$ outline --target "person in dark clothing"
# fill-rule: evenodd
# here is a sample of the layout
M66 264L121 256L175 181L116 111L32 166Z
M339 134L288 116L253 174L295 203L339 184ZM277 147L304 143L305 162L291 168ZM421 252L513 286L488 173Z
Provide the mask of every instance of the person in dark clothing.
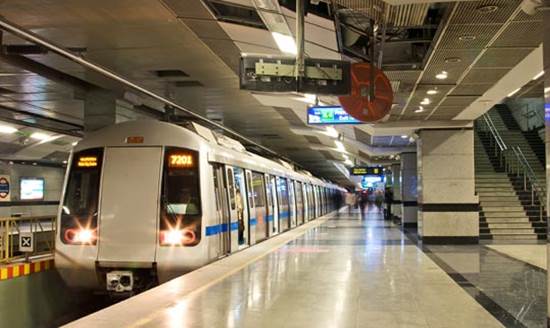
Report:
M338 212L336 214L338 219L340 216L340 210L342 206L342 193L340 192L336 192L335 197L335 203L337 211Z
M391 220L392 215L391 214L391 208L393 200L393 192L391 188L387 187L385 191L385 216L384 216L386 220Z
M365 213L365 210L368 204L368 193L367 191L363 191L360 193L359 206L360 204L361 213L361 217L362 219Z

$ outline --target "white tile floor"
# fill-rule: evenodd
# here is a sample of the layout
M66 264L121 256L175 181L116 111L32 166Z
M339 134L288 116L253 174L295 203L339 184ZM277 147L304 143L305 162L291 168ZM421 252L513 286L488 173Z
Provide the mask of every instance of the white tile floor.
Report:
M282 236L277 244L271 240L233 256L231 261L219 262L201 269L199 275L188 274L140 295L68 325L74 327L122 326L139 327L377 327L503 327L497 320L459 286L423 252L404 237L398 229L383 221L379 213L372 213L364 220L343 217L339 220L331 220L316 228L314 222L299 229L310 229L302 236L296 231L286 235L297 239L281 248ZM247 265L247 255L251 259L261 256L263 251L268 254ZM224 275L222 268L229 272L240 269L218 281L216 279Z

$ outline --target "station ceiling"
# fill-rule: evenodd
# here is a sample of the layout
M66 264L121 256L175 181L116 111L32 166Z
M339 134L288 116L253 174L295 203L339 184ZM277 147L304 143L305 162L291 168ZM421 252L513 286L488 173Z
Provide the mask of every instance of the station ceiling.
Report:
M69 1L12 0L0 2L0 13L8 20L121 75L134 82L214 121L221 123L293 160L314 173L343 183L347 181L342 150L335 145L331 131L307 126L305 114L308 98L298 94L276 95L239 90L238 68L240 55L253 53L283 55L271 35L275 28L294 34L295 15L293 11L273 1L243 0L165 0ZM414 131L424 128L464 127L516 88L527 85L522 95L536 96L542 93L542 80L530 81L542 68L542 60L526 62L526 57L538 58L542 40L542 14L528 15L521 11L521 0L431 1L334 0L324 7L361 27L373 4L387 6L388 18L399 33L382 57L388 61L382 66L394 86L395 100L390 114L380 123L335 128L344 136L345 154L358 162L385 163L400 152L414 148ZM0 133L0 158L64 161L72 144L82 136L84 97L87 87L109 88L118 95L117 120L122 121L148 116L140 109L144 106L163 112L162 104L125 88L57 55L7 33L3 33L0 60L0 121L18 129L17 134ZM306 16L306 56L318 58L359 60L355 55L343 51L340 27L329 16L313 12ZM404 24L418 24L415 29L433 29L430 39L421 41L427 44L419 63L401 63L397 53L402 45L419 41L399 37L412 28ZM337 103L337 98L320 96L323 103ZM443 70L448 74L445 80L435 78ZM430 15L438 16L433 26L429 26ZM436 90L437 94L427 94L427 90ZM430 103L420 104L427 97Z

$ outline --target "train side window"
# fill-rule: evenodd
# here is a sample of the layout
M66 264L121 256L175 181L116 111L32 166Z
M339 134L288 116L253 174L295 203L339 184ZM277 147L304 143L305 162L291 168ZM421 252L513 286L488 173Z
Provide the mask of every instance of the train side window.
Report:
M201 213L200 190L198 156L198 152L187 149L166 146L163 173L161 203L161 218L160 223L161 239L161 243L164 243L163 238L166 238L166 242L173 244L173 240L175 235L174 231L178 231L181 238L180 244L186 246L193 246L198 244L201 239Z
M230 168L227 168L227 179L229 195L231 209L234 210L236 209L235 194L235 188L233 172Z

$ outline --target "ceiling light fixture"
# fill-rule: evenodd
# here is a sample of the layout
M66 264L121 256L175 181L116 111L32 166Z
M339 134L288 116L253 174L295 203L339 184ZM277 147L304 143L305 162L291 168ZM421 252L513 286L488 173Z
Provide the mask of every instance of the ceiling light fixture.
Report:
M431 89L426 92L429 95L434 95L439 93L439 91L435 88L433 89Z
M331 126L327 126L326 129L327 130L323 133L326 135L333 138L337 138L339 136L339 132L333 127Z
M443 72L437 73L435 77L440 80L444 80L448 78L448 73L445 71L441 71Z
M18 129L11 126L4 125L0 125L0 133L7 134L12 134L18 131Z
M422 105L429 105L431 102L432 101L428 98L424 98L420 103Z
M344 162L345 164L349 166L353 166L353 162L349 159L346 159Z
M492 13L498 10L499 8L498 6L494 5L484 5L477 7L475 10L482 14L485 14Z
M509 94L508 95L507 97L511 97L515 95L515 94L521 90L521 88L519 88L513 91Z
M545 72L544 71L544 70L538 73L538 74L534 76L532 80L536 80L543 76Z
M73 147L77 145L78 143L78 141L74 141L76 142L72 142L71 144Z
M51 136L40 132L35 132L30 135L30 138L37 140L44 141L44 140L48 140Z
M545 94L550 93L550 87L546 87L545 89L544 87L544 92Z
M424 110L423 106L419 106L417 110L413 111L416 113L420 113L424 112Z
M472 41L476 40L477 37L474 35L462 35L457 38L461 41Z
M296 55L297 53L297 47L293 37L276 32L272 32L272 36L281 52L288 54L291 54Z
M403 139L407 139L409 137L406 135L401 135L402 140Z
M444 59L444 61L447 63L460 63L462 61L461 58L457 57L449 57Z
M344 145L341 141L336 140L334 141L336 146L336 147L339 152L346 152L346 149Z

